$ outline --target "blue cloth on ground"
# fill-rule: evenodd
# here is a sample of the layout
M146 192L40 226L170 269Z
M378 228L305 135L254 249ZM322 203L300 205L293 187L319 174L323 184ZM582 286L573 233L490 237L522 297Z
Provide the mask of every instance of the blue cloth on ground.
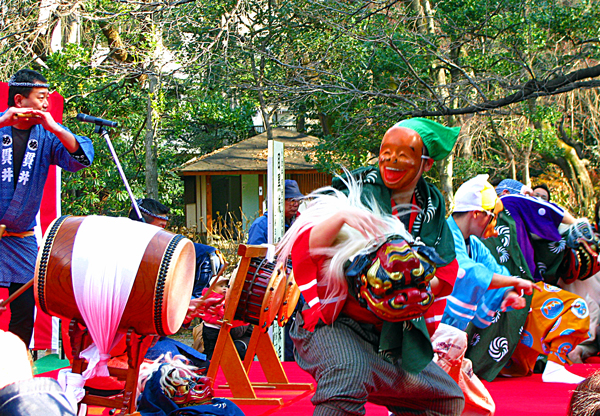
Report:
M143 416L187 416L208 415L221 416L245 416L239 407L229 400L221 398L212 398L211 403L181 408L168 397L164 395L160 385L160 370L157 370L147 382L138 402L137 411Z
M159 356L170 352L173 356L178 355L182 355L191 361L192 365L202 369L206 368L207 369L210 363L206 358L206 355L201 353L185 344L167 337L160 337L156 344L147 351L145 358L151 360L156 360Z

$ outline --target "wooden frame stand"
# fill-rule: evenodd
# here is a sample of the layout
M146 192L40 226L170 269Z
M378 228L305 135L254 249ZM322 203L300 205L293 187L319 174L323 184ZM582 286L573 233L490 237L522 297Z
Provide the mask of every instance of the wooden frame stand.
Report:
M133 329L129 329L126 335L127 355L128 369L108 367L110 375L116 377L118 380L125 381L125 387L123 393L116 397L105 397L91 394L87 392L81 403L91 405L120 409L116 415L139 415L136 411L136 393L139 375L139 370L147 351L154 342L157 337L153 335L138 335ZM82 374L87 367L87 363L80 355L81 351L89 345L88 339L89 335L85 327L81 327L77 320L73 319L70 324L69 329L69 335L72 347L73 358L72 373Z
M239 245L238 255L242 256L234 281L229 290L228 299L221 328L207 375L212 381L213 385L219 368L221 368L228 384L220 387L229 388L233 395L232 399L236 404L283 405L283 398L260 398L256 396L255 388L280 390L314 390L313 383L290 383L287 377L270 338L267 333L261 331L259 327L255 325L243 363L238 354L230 333L236 310L243 290L251 259L255 257L265 257L267 251L266 247ZM266 383L250 382L248 374L255 355L260 362L267 381Z

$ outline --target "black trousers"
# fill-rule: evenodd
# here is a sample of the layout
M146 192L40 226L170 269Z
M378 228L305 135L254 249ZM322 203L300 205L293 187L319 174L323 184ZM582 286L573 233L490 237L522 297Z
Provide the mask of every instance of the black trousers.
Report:
M21 338L27 347L29 347L33 331L34 321L34 314L35 300L32 286L10 303L11 316L8 330ZM11 283L8 289L11 296L14 293L24 285L19 283Z
M211 360L213 355L217 340L219 335L220 329L213 328L204 326L203 330L204 352L208 360ZM249 340L249 337L242 339L234 339L234 345L239 355L241 360L244 360ZM232 337L235 338L235 337L232 333Z

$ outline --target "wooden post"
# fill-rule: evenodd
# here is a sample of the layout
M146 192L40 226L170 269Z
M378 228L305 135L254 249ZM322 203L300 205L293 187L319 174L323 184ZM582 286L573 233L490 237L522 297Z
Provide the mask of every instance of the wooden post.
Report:
M211 176L207 175L206 178L206 224L208 233L213 231L212 222L212 185Z

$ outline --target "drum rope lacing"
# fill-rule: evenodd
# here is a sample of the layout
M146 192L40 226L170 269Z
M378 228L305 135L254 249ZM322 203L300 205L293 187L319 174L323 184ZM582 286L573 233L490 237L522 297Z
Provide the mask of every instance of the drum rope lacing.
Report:
M163 297L166 279L170 264L175 250L178 244L185 236L178 234L170 241L165 251L165 253L161 262L157 279L154 304L154 321L155 327L160 335L164 335L165 333L162 320L162 315Z
M69 216L65 215L58 218L54 223L48 232L41 256L38 274L38 297L40 306L44 312L48 313L46 306L44 292L44 286L45 284L47 267L52 246L58 230L62 224Z
M253 324L259 324L260 316L253 317L249 314L248 307L250 305L258 307L259 311L262 309L262 297L256 294L254 288L259 287L266 290L260 295L265 295L268 285L260 284L257 280L257 276L260 276L261 271L265 271L270 272L268 276L271 276L273 272L273 263L269 262L267 258L259 258L255 257L251 258L250 265L256 269L251 274L247 275L251 280L246 279L246 281L249 285L248 290L243 292L240 299L236 313L236 318L245 322ZM252 302L251 296L258 297L259 303ZM243 313L238 309L242 306L245 310Z

